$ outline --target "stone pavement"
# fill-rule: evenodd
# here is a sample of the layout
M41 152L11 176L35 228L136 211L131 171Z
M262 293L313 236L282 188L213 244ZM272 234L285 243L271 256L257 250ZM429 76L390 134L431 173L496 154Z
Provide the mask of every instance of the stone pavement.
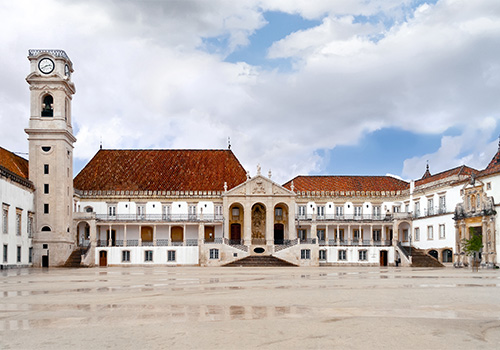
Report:
M0 279L0 349L272 349L500 349L500 270L481 270L477 274L465 269L366 268L348 267L292 268L113 267L85 269L27 269L2 271Z

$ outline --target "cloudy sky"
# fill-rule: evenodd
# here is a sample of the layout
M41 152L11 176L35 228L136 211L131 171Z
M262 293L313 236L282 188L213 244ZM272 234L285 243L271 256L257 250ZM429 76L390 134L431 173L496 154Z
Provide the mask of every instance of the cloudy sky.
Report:
M341 174L396 175L406 179L421 178L428 160L432 174L462 164L483 169L497 150L500 127L500 0L447 0L431 1L409 0L94 0L0 0L1 83L0 88L0 146L16 152L28 152L28 143L24 130L29 120L29 90L25 78L29 71L27 52L30 48L64 49L74 63L73 80L78 90L73 100L74 131L78 140L75 145L75 173L98 151L101 140L104 148L226 148L229 136L234 153L253 176L258 162L265 173L271 168L276 181L283 182L299 174Z

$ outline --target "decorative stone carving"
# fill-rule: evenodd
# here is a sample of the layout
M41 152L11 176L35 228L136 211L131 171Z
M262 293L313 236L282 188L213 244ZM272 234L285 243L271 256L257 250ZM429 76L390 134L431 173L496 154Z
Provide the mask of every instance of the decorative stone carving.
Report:
M264 185L262 180L258 180L254 185L252 192L252 194L265 194L266 192Z

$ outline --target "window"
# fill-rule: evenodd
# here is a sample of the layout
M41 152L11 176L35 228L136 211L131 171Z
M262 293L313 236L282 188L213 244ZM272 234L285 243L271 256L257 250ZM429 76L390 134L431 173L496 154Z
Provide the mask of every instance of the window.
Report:
M20 211L16 212L16 234L17 236L21 236L21 231L22 215Z
M46 95L43 99L41 115L43 117L53 117L53 97L50 95Z
M122 262L130 262L130 251L128 250L123 250L122 253Z
M381 239L381 230L373 230L373 240L376 241L380 241Z
M414 235L414 239L415 241L419 241L420 239L420 228L415 228Z
M4 234L8 234L8 206L4 205L3 207L2 214L2 231Z
M381 207L379 206L374 206L373 209L373 213L374 217L380 217L381 215Z
M428 226L427 229L427 236L428 240L433 240L433 226Z
M49 184L44 184L44 194L49 194Z
M169 203L168 205L163 205L162 209L163 219L164 220L170 220L171 218L172 207Z
M361 250L357 253L359 253L359 260L362 261L367 261L367 251L365 250Z
M113 217L117 216L116 215L116 205L108 205L108 216Z
M489 183L486 183L486 188L487 190L491 190L491 182L487 182Z
M41 147L42 151L47 152L48 152L52 149L51 148L50 146L43 146Z
M336 216L339 217L343 216L343 206L336 206L335 209Z
M215 216L217 219L221 219L223 215L222 209L222 205L215 205Z
M446 197L444 196L440 196L439 199L439 214L447 213L446 212Z
M354 216L356 217L360 217L362 212L362 206L355 206L354 209Z
M49 164L44 164L44 174L49 174Z
M325 229L317 229L317 237L319 241L325 241Z
M176 261L176 251L174 250L168 250L167 253L167 260L168 262L172 262Z
M358 229L354 229L353 232L353 237L354 241L358 241L360 238L360 230Z
M145 213L145 205L144 205L140 204L142 205L137 205L137 217L140 219L144 219Z
M327 261L327 251L325 250L319 250L319 260L325 261L326 259Z
M401 211L401 207L400 205L396 205L394 206L393 207L393 213L399 213Z
M407 242L409 239L409 230L407 229L403 229L403 241Z
M405 205L405 212L408 213L410 212L410 204L408 203L406 204Z
M84 209L86 211L84 212L91 213L93 212L93 208L89 206Z
M17 263L20 263L21 261L21 246L17 246Z
M317 209L317 216L321 218L324 217L325 213L325 206L318 206Z
M427 209L428 215L434 215L434 208L433 199L431 198L429 198L428 201Z
M28 262L31 263L32 263L33 257L33 249L31 246L29 249Z
M27 230L28 238L32 238L33 234L33 218L32 214L28 214L27 225Z
M197 206L195 205L189 205L188 210L189 219L192 220L196 220L196 210Z
M338 259L339 261L343 261L347 260L346 254L346 250L339 250L338 253Z
M415 202L415 217L419 217L420 215L420 202Z
M210 249L209 251L209 255L210 259L219 259L219 249Z
M49 204L45 203L44 206L44 214L49 214Z
M445 239L445 226L446 225L442 224L440 225L439 226L439 238L441 239Z
M41 231L46 232L50 232L51 230L52 229L48 226L43 226L41 230Z
M306 240L307 236L307 232L306 229L299 229L298 232L298 236L299 240L304 241L302 240Z
M298 207L298 213L299 217L305 218L306 214L306 206L301 205L299 206Z
M9 245L5 244L3 246L3 262L6 263L7 263L8 255L8 246Z
M153 260L153 251L151 250L146 250L145 253L145 257L144 261L147 262L152 262Z
M233 207L232 210L232 214L233 220L239 220L239 208L237 207Z
M302 249L301 252L301 259L310 259L310 249Z

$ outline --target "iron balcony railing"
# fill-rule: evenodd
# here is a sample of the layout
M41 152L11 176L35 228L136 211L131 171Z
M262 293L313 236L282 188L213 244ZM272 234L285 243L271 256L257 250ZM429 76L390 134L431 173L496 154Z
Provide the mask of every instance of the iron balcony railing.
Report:
M317 221L377 221L390 220L394 217L392 215L382 214L362 214L358 215L354 214L344 214L340 215L332 214L327 214L325 215L317 215L316 218ZM302 215L298 214L300 215L296 215L296 219L300 221L300 220L307 221L313 219L313 215L307 214L309 215Z
M199 221L206 222L223 222L223 216L219 214L120 214L114 215L100 214L96 214L96 219L102 221L144 221L167 222L195 222Z
M97 240L97 247L109 247L107 246L115 247L133 247L140 246L144 247L161 246L198 246L198 239L187 239L184 241L172 241L168 239L158 239L155 241L140 241L136 239L130 240L117 240L113 241L103 240Z
M435 206L437 207L424 208L423 211L421 210L416 211L413 216L415 218L427 217L430 216L447 214L448 213L446 207L447 206Z

